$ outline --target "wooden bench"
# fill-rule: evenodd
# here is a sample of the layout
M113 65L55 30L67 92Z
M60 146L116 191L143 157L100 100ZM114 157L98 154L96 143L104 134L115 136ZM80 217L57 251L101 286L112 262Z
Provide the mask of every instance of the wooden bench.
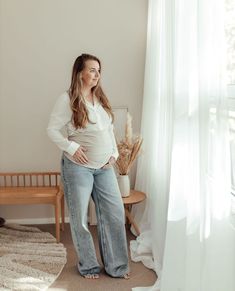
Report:
M29 204L50 204L54 205L55 209L55 217L56 239L58 243L60 240L60 217L62 221L61 227L64 231L64 198L63 189L60 182L60 172L22 172L20 173L0 173L0 205Z

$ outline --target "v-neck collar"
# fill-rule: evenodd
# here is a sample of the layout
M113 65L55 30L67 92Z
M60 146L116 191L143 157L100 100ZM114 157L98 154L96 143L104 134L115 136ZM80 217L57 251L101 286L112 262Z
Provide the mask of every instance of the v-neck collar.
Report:
M94 100L94 104L92 104L89 100L88 102L85 98L86 106L92 109L96 109L99 105L99 103L95 95L93 99Z

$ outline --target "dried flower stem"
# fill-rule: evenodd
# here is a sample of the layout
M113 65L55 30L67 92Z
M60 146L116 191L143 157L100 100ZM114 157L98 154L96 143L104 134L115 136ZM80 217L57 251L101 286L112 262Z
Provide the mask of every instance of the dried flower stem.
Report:
M128 145L131 145L132 143L133 134L132 131L133 133L132 126L132 118L130 114L129 113L128 111L127 114L127 118L125 130L125 138Z
M141 139L140 139L135 143L134 143L132 151L131 158L129 162L128 169L127 167L127 172L129 172L131 167L137 156L140 150L143 140Z
M129 172L133 163L138 155L139 152L143 141L141 137L136 137L134 141L133 139L132 126L132 119L131 115L127 112L127 119L125 131L125 136L124 140L121 140L117 145L119 153L119 156L117 160L115 165L120 175L127 175Z

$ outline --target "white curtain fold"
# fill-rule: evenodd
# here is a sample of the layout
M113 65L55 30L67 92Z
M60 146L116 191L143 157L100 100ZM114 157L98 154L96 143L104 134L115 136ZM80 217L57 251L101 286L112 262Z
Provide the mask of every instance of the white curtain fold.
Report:
M155 286L132 288L136 291L148 290L175 291L235 291L235 233L229 221L231 202L230 190L231 184L228 117L226 103L224 17L224 0L149 0L149 8L145 81L141 132L144 140L144 152L138 162L136 188L146 192L148 196L145 210L142 220L138 206L134 208L135 217L140 222L141 236L131 243L132 260L142 260L146 265L156 271L158 278Z
M132 261L141 260L148 267L150 264L160 278L161 269L162 269L166 230L168 201L168 196L170 184L170 169L171 153L173 94L173 59L172 54L173 40L170 29L173 23L173 17L167 17L162 11L166 9L164 1L149 1L146 61L145 70L145 80L141 130L141 134L143 138L143 152L138 160L136 183L135 188L144 191L147 195L146 205L144 214L142 218L142 206L135 206L133 210L136 219L140 225L141 234L136 241L131 242ZM162 35L162 41L159 41L159 35ZM142 290L135 287L133 290ZM169 1L167 5L172 5ZM156 282L156 287L159 283L160 282ZM167 62L167 66L163 65Z

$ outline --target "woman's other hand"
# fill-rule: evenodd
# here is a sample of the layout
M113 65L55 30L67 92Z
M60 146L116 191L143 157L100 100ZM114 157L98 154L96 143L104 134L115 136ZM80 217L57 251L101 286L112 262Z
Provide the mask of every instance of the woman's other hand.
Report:
M88 163L88 159L85 153L88 150L85 147L81 146L80 146L73 156L73 157L75 161L80 163L81 164L86 164Z
M106 169L112 167L112 165L114 165L116 161L116 160L112 155L109 160L102 168L102 169Z

